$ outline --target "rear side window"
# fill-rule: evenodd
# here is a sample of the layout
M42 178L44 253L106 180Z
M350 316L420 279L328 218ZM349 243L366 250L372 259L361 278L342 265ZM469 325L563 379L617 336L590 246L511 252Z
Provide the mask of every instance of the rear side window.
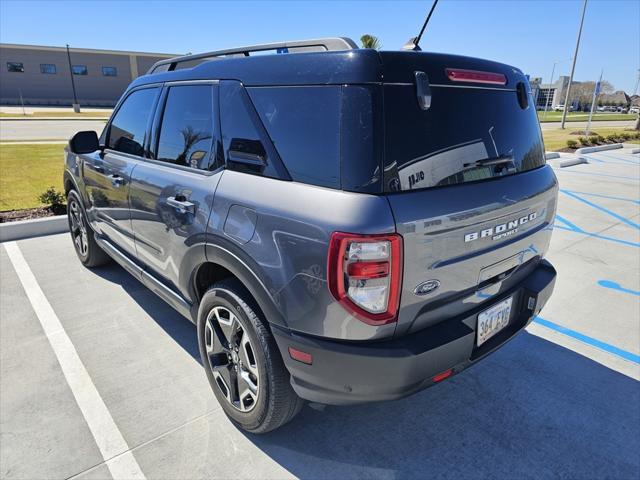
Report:
M424 110L420 108L416 98L415 87L387 85L385 89L385 114L386 146L384 191L411 190L483 180L514 174L536 168L545 163L543 146L535 110L529 106L521 106L516 91L475 88L451 88L432 86L431 108Z
M341 86L305 86L303 87L263 87L249 88L248 92L265 127L292 179L296 181L333 188L340 188L340 124Z
M128 96L118 110L110 126L107 146L111 149L125 153L139 156L143 156L144 152L144 145L145 133L159 88L149 88L135 91Z
M160 130L157 153L157 159L178 165L207 170L213 166L212 145L214 145L214 114L213 89L212 85L188 85L171 87L168 92Z
M232 170L286 180L290 179L288 172L283 166L279 156L267 134L244 87L238 81L221 81L219 88L222 138L227 167Z

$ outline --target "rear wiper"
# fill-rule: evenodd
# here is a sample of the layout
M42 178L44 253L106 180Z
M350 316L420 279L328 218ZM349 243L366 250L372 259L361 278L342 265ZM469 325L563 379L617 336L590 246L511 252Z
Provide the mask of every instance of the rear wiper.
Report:
M479 160L469 163L463 164L464 168L476 167L494 165L498 165L508 163L514 163L514 157L511 155L500 155L500 156Z

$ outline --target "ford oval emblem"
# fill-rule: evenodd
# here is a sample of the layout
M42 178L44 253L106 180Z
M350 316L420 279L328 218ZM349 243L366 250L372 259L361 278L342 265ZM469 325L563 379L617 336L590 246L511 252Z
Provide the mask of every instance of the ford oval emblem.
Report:
M433 279L420 283L414 290L414 294L421 296L426 295L436 290L440 285L440 281Z

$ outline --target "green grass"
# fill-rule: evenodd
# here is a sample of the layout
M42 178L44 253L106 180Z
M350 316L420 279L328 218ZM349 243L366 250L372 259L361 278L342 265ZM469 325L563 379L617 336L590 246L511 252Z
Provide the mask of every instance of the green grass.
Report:
M43 205L36 198L49 187L53 186L60 191L63 191L63 170L64 166L63 153L64 145L35 145L0 145L0 211L18 209L35 208Z
M0 112L0 118L12 117L16 117L32 119L56 117L75 118L87 118L108 119L111 113L111 110L105 110L104 112L100 111L100 112L93 111L76 113L72 112L38 111L24 115L21 113L10 113Z
M560 129L546 130L542 130L546 151L554 151L568 147L567 146L566 141L572 139L577 141L579 137L584 135L571 135L571 132L576 130L569 128L564 130ZM611 134L615 134L626 130L623 128L601 128L597 127L589 133L592 135L600 135L605 137ZM640 143L640 140L635 139L633 140L628 140L624 143Z
M622 121L627 120L631 121L637 118L636 114L599 113L594 113L592 121ZM560 122L562 119L562 112L551 111L547 111L545 116L545 111L537 111L540 122ZM584 122L588 121L589 113L587 112L569 112L567 115L567 121L570 122L584 121Z

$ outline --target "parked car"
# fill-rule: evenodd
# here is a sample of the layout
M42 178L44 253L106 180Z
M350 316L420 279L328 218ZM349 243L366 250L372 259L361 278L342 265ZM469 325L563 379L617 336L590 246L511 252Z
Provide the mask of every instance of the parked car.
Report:
M564 111L565 107L564 104L559 104L554 107L554 111ZM574 108L571 104L566 111L570 111L569 112L574 110Z
M64 181L68 203L70 235L81 263L93 268L113 259L196 326L201 359L211 388L227 415L240 427L255 434L275 429L293 418L306 400L325 404L346 405L401 398L449 378L486 357L527 326L545 305L553 290L556 272L544 256L549 247L559 187L552 169L545 164L544 145L526 77L517 68L485 60L436 53L358 49L351 40L338 38L241 48L162 60L127 87L99 139L94 132L77 132L66 147ZM285 54L251 55L272 48Z
M629 109L629 113L635 114L640 113L640 107L638 106L633 106Z

